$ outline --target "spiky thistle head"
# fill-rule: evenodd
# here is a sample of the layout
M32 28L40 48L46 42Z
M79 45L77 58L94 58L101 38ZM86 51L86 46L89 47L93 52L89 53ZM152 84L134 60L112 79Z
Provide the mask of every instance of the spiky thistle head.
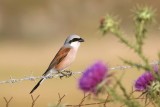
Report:
M118 29L119 31L119 25L120 21L116 19L118 18L115 17L110 15L106 15L105 17L100 20L100 25L99 29L102 31L103 35L109 32L113 33L117 31Z
M145 23L153 22L154 21L155 11L155 10L150 7L146 6L138 6L138 5L133 9L134 15L135 24L136 23L141 23L143 20L144 22Z

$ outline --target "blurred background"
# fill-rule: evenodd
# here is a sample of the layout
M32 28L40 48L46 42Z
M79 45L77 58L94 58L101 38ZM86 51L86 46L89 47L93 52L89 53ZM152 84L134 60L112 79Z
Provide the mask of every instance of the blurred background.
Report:
M103 60L111 67L123 64L118 57L121 57L139 62L141 61L132 51L118 41L119 40L110 34L103 37L101 33L98 29L100 19L108 13L118 16L121 20L121 27L126 37L127 37L132 41L134 37L134 27L132 10L137 4L150 6L156 9L156 21L150 28L149 26L148 36L145 42L144 51L150 60L150 61L157 60L157 54L160 50L160 14L160 1L156 0L111 0L62 0L64 1L56 0L0 0L0 73L1 71L0 81L9 79L11 75L14 78L19 78L30 75L39 76L46 70L50 62L64 42L67 36L71 34L78 34L87 41L81 45L76 60L69 69L73 71L81 71L97 60ZM78 104L83 96L83 93L78 88L78 81L79 75L75 78L73 78L53 79L45 81L34 93L35 96L41 94L36 104L36 107L46 107L58 102L58 93L63 94L67 94L63 101L64 104ZM31 104L31 99L29 93L36 83L36 82L25 81L23 82L12 84L1 84L0 93L0 107L5 107L5 102L3 97L9 98L14 97L10 104L13 107L29 107ZM129 90L134 82L134 80L143 72L139 72L135 69L125 70L125 75L124 84L127 85ZM117 71L117 75L119 75L124 71Z

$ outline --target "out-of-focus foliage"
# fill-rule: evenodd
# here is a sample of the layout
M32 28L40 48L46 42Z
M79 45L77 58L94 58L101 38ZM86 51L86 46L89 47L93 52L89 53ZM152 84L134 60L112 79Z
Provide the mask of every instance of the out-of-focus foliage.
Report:
M95 23L99 16L103 16L106 12L109 13L117 14L125 20L125 22L129 22L128 18L130 14L127 10L131 7L137 3L143 3L143 2L154 5L157 9L159 8L158 1L152 2L144 0L140 1L137 0L133 1L123 0L119 1L95 0L91 1L77 0L62 1L54 0L13 0L15 1L9 0L1 0L0 3L0 38L3 39L3 38L10 39L34 39L45 39L49 40L50 37L60 36L65 34L78 32L79 33L85 33L90 34L94 31L96 26L98 27L98 23ZM126 23L123 25L130 26L132 24L128 25Z

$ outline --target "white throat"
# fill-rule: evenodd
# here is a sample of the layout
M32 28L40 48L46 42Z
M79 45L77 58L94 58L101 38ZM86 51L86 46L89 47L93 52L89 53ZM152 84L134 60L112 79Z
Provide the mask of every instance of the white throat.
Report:
M69 45L72 47L77 50L79 48L80 44L80 42L76 41L78 42L73 42Z

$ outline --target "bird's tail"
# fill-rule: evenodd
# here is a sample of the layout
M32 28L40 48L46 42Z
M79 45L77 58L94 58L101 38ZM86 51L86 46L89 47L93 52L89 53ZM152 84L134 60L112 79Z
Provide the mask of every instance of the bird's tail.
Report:
M35 86L31 91L30 94L32 94L39 86L44 80L46 78L42 78Z

